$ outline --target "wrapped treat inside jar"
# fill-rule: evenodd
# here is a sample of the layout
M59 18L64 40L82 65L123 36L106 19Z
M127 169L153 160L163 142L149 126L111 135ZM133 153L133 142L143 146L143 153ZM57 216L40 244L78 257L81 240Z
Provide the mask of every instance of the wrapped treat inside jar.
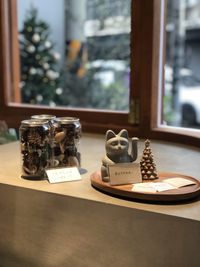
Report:
M79 151L79 145L81 134L81 125L79 119L74 117L58 117L60 118L56 118L57 126L56 130L55 131L55 142L54 149L55 165L61 167L67 167L71 166L80 167L81 161L81 155Z
M23 120L20 127L19 131L21 146L22 176L23 178L36 180L45 178L46 174L45 173L46 168L50 167L51 163L50 164L51 158L51 150L50 143L51 135L50 133L51 129L48 121L42 121L31 119L29 120Z
M56 117L55 115L45 114L41 114L37 115L33 115L32 114L31 119L42 121L48 121L50 125L51 129L51 134L53 139L54 137L54 133L56 126Z

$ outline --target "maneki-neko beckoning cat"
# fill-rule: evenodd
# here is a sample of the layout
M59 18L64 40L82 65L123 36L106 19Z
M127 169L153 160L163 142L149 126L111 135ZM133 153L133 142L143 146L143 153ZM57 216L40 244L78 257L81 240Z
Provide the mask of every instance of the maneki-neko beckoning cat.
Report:
M131 153L129 153L129 139L127 130L123 129L117 134L115 134L112 130L108 130L106 133L106 137L105 146L106 153L102 160L101 173L102 180L105 182L109 182L109 171L108 169L109 165L120 163L129 163L133 162L137 159L138 153L138 140L140 140L136 137L131 138Z

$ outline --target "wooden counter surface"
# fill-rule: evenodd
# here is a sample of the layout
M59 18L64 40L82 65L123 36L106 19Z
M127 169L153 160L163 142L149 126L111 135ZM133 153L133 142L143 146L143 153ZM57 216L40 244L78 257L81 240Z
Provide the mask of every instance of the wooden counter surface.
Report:
M101 159L105 151L104 148L104 137L101 135L86 134L82 136L80 149L82 156L82 166L86 171L86 173L82 175L82 180L75 182L69 182L57 184L50 184L47 180L41 181L33 181L25 180L20 178L20 147L18 142L15 142L0 146L0 183L36 190L54 193L69 196L107 203L126 207L171 215L200 221L200 199L186 204L161 205L157 204L142 203L124 200L109 196L92 188L90 182L90 175L94 172L100 169L101 163ZM152 141L151 146L158 172L173 172L188 175L200 179L200 149L194 148L187 146L182 146L166 142ZM139 145L139 152L138 159L140 159L144 148L144 144L143 140L140 140Z
M143 203L119 199L100 192L91 187L90 180L90 174L99 169L101 165L101 159L104 153L104 136L85 134L81 140L82 167L87 170L81 181L56 184L51 184L47 181L29 181L20 178L20 155L19 142L12 143L0 146L0 267L108 267L112 266L119 267L175 267L179 266L184 267L198 267L200 260L199 248L200 240L200 200L183 204L164 205ZM158 171L176 172L200 178L200 154L198 149L161 142L153 142L151 146ZM139 158L143 150L143 143L141 139L139 146Z

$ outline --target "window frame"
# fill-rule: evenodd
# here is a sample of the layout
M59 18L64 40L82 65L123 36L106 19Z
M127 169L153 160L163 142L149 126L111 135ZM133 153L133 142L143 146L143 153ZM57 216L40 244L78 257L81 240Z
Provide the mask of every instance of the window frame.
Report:
M18 60L19 52L17 40L17 25L16 0L0 0L0 72L2 76L0 80L0 120L5 120L9 127L13 127L18 128L22 120L34 114L49 113L58 116L75 116L80 118L84 132L103 133L108 129L112 129L116 131L124 127L133 135L145 138L159 139L183 143L200 147L200 130L195 130L165 126L161 124L161 112L162 100L163 76L165 33L164 28L165 24L166 0L133 0L132 6L131 27L134 31L131 31L131 56L130 103L130 108L129 112L123 112L102 110L67 108L52 108L45 106L37 106L20 104L20 97L18 91L16 90L19 77L19 64ZM9 102L12 85L15 88L13 97L16 103Z

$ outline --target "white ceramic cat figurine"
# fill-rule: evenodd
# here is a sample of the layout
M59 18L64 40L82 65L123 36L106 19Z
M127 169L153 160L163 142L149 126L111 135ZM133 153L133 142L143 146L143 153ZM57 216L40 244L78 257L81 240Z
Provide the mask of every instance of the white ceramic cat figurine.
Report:
M106 138L105 145L106 153L102 160L101 172L102 180L106 182L109 181L108 169L108 165L119 163L127 163L135 161L137 159L138 151L137 145L138 141L138 137L133 137L132 140L132 145L131 154L129 154L129 139L127 130L123 129L117 134L115 134L112 130L108 130L106 133Z

